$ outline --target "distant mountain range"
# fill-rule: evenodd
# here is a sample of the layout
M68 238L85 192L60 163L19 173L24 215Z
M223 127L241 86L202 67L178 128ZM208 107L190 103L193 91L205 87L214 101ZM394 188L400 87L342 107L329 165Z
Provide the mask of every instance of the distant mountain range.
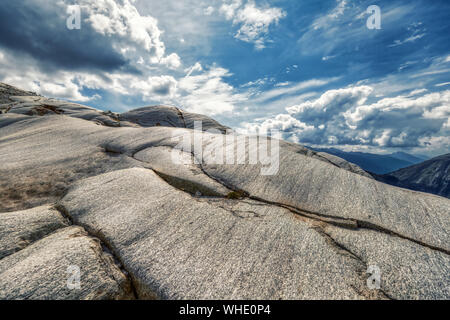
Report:
M374 175L374 178L380 181L393 185L418 191L432 193L450 198L450 153L448 154L442 155L418 164L404 168L388 174L380 175Z
M334 148L310 148L319 152L323 152L334 155L357 165L366 171L380 175L388 173L423 162L424 161L429 159L424 156L418 155L413 155L403 152L398 152L390 154L384 154L386 155L358 152L347 152Z

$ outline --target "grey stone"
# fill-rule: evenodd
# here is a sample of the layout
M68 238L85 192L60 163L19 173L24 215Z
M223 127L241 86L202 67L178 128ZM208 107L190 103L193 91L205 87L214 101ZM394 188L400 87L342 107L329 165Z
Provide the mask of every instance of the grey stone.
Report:
M22 90L18 88L8 85L4 83L0 83L0 104L8 104L13 101L9 98L12 96L37 96L36 93Z
M203 130L216 129L223 133L230 129L227 127L220 124L216 121L203 115L186 112L178 108L169 106L151 106L136 109L123 113L119 116L121 120L128 123L133 123L143 127L152 127L157 126L174 127L194 129L194 121L201 121Z
M361 226L383 229L446 251L450 252L450 239L448 231L450 227L450 203L448 199L429 194L421 193L390 186L327 163L316 158L294 152L287 148L280 147L279 164L279 171L274 175L265 176L261 174L262 164L255 165L247 164L221 165L209 164L211 155L207 153L203 154L204 163L202 167L211 177L237 189L247 192L250 196L274 203L291 206L315 214L319 217L332 217L356 221ZM206 139L209 148L213 150L223 144L227 145L225 152L230 152L236 145L224 143L219 139ZM254 148L248 148L250 152L257 154L260 146L253 144ZM242 135L239 139L245 139Z
M0 109L0 212L15 211L59 201L75 224L83 226L91 235L101 239L129 272L140 298L180 298L351 299L391 298L408 299L448 299L449 199L390 186L376 181L363 170L339 158L316 152L292 143L281 141L279 170L273 175L261 176L262 165L250 165L241 158L242 164L215 164L211 159L221 145L226 147L226 153L237 148L229 139L243 142L250 152L259 153L259 147L248 148L252 138L231 133L226 135L199 131L204 149L208 150L201 158L192 146L194 121L209 118L185 112L173 107L148 107L120 115L62 101L10 91ZM98 242L75 227L58 229L50 235L37 233L26 247L16 246L14 233L34 234L33 224L19 227L18 212L10 212L12 218L1 222L11 230L1 241L17 251L0 260L0 296L8 299L21 298L115 298L127 296L111 278L103 275L109 270L93 252L105 254ZM66 266L68 261L77 260L88 270L96 270L97 280L90 282L86 292L60 294L63 276L61 269L51 275L52 266ZM373 291L367 289L367 265L379 265L382 272L382 289ZM216 129L223 133L226 127L211 121L202 129ZM66 237L62 230L78 229L84 236ZM178 159L199 160L199 164L172 162L172 156ZM97 243L97 250L86 250L86 243ZM181 145L188 148L184 152L175 149ZM97 294L96 287L108 288ZM43 221L42 230L49 230Z
M179 150L166 147L154 147L147 148L135 154L134 158L145 163L161 177L168 182L178 188L193 194L199 193L205 196L226 196L232 191L221 184L210 178L202 172L200 165L195 164L192 154Z
M9 300L38 299L42 300L125 299L132 297L131 288L126 277L115 264L111 256L104 253L98 241L89 237L81 227L69 227L61 229L50 235L36 242L22 250L0 260L0 300ZM73 285L71 278L76 267L80 269L80 288L68 286L68 283Z
M137 161L123 155L108 153L101 145L108 133L108 127L99 126L89 121L64 116L52 115L15 119L21 121L10 122L11 113L0 117L0 191L2 198L0 205L0 211L12 211L30 208L55 201L60 198L71 183L79 179L109 171L139 165ZM7 126L2 126L4 122L10 123Z
M360 230L356 231L328 226L324 230L333 240L363 261L366 267L375 266L380 270L381 290L390 297L396 299L439 299L448 300L450 296L450 258L448 254L422 246L416 243L401 238L370 230Z
M7 213L0 213L0 259L24 248L34 241L38 240L47 235L60 228L67 227L68 223L57 210L49 206L43 206L27 210Z
M168 185L150 170L135 168L117 171L90 178L75 184L61 202L76 224L81 225L110 245L121 259L125 268L131 275L140 298L193 299L353 299L371 298L365 291L364 265L352 257L332 248L324 237L301 219L285 209L251 201L243 202L220 199L197 199Z

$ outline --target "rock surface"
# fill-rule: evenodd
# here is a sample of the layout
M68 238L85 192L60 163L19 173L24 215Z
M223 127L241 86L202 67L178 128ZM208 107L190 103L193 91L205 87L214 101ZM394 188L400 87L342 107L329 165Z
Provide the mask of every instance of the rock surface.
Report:
M194 129L196 120L201 122L201 130L209 130L214 129L219 131L222 133L226 133L226 131L231 129L210 118L203 115L186 112L178 108L169 106L153 106L151 107L145 107L133 110L120 114L120 119L125 122L135 124L141 127L152 127L157 126L174 127Z
M358 167L336 157L283 141L269 140L270 147L279 144L279 162L251 164L248 156L264 153L266 147L258 138L223 132L225 127L203 116L189 114L172 107L143 108L120 115L43 97L21 95L7 96L12 105L0 118L0 214L0 231L3 256L0 261L0 299L123 299L130 298L201 299L450 299L449 259L450 199L398 188L377 181ZM82 291L67 291L67 267L76 264L93 276L82 280ZM367 285L367 268L377 266L381 273L381 289L370 289ZM217 133L192 130L189 124L198 119L209 123L202 129L215 128ZM234 162L214 162L221 153L232 156ZM271 175L261 174L272 165L278 169ZM243 146L247 153L238 153L239 146ZM67 217L74 225L67 228ZM108 249L117 261L107 254Z
M65 218L56 210L49 206L43 206L27 210L14 212L2 213L0 221L0 259L24 248L33 242L40 239L58 229L69 226Z
M82 225L109 244L122 260L125 268L132 274L139 298L190 299L321 299L329 298L342 299L365 298L362 278L364 271L364 264L352 258L330 249L326 239L304 222L285 209L250 201L245 203L233 200L215 199L196 199L166 184L152 171L138 168L112 172L85 180L75 184L61 202L76 224Z
M124 299L132 297L130 286L127 279L114 262L111 256L104 253L98 241L89 237L81 227L69 227L57 231L22 250L0 260L0 300L11 299L67 300L98 299ZM80 287L76 288L76 282L72 282L71 276L75 274L72 268L80 268Z

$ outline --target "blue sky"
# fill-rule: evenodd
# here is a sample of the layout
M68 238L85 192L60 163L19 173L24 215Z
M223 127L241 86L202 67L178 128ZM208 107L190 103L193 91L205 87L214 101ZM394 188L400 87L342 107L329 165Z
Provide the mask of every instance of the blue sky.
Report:
M381 153L399 151L436 155L450 152L450 46L450 1L427 1L275 0L271 1L227 0L200 1L112 0L89 1L85 0L20 0L3 4L0 8L0 80L44 95L78 102L99 108L119 112L146 105L162 104L175 105L189 111L207 114L227 125L245 132L281 130L285 139L308 145ZM71 30L66 27L69 5L79 5L81 9L81 28ZM377 5L381 11L381 29L368 29L366 23L371 14L366 11L370 5Z

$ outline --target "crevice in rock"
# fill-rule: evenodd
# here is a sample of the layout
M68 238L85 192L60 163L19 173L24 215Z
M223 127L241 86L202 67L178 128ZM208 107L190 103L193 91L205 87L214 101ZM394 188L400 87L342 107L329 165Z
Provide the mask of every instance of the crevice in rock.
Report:
M74 225L82 227L91 237L98 240L104 252L112 257L115 263L119 268L128 281L127 281L130 287L131 293L134 299L139 299L139 295L135 285L135 281L131 273L126 269L124 264L120 258L115 252L112 247L101 233L94 230L88 226L75 222L74 220L68 211L61 203L58 203L53 206L61 215L67 219L70 225ZM125 292L127 288L123 288Z
M328 223L337 227L355 230L362 229L366 229L387 234L391 236L395 236L403 239L408 240L430 249L442 252L446 254L450 254L450 251L412 238L395 232L378 225L368 222L360 220L344 218L340 218L331 216L324 215L319 213L293 207L279 203L267 201L258 197L249 196L250 199L267 203L285 208L292 212L315 220L319 220L323 222Z
M363 265L363 269L361 270L360 277L363 283L360 288L353 286L352 287L357 293L363 296L368 299L383 299L396 300L385 292L382 288L375 290L370 290L364 287L364 284L366 280L366 271L368 267L367 262L360 257L342 244L338 242L325 231L322 226L316 225L313 229L324 238L327 243L338 253L352 258L356 260Z
M185 179L162 172L152 167L151 164L140 160L134 157L113 149L109 146L105 145L104 147L104 152L110 155L124 155L130 157L135 160L139 162L144 164L143 167L151 170L167 183L179 190L187 193L192 196L219 197L224 197L223 195L215 191L203 184L193 181ZM151 147L145 147L141 151L146 149ZM136 151L134 154L138 153L140 151ZM199 165L198 167L201 169Z
M450 251L406 236L372 223L365 221L354 219L336 217L322 214L291 206L276 202L274 202L251 195L247 193L249 199L250 199L285 208L296 214L297 214L316 220L331 224L338 227L357 230L358 229L366 229L387 234L391 236L395 236L403 239L408 240L430 249L442 252L449 255ZM208 174L200 164L202 172L214 180L226 187L232 190L238 190L238 189Z
M177 107L174 108L177 110L178 115L183 122L185 128L187 128L186 122L183 114L182 110L181 110Z
M362 229L366 229L387 234L391 236L395 236L403 239L408 240L430 249L442 252L449 255L450 251L403 235L375 224L365 221L354 219L331 216L287 205L280 203L267 200L259 197L253 196L244 190L235 187L211 175L205 170L201 164L199 164L199 168L206 176L227 188L235 192L244 194L243 198L247 198L253 200L287 209L295 214L303 216L310 219L316 220L333 225L337 227L355 230ZM139 148L139 151L135 151L131 157L135 160L144 163L146 163L133 157L135 154L151 146L150 146ZM190 153L195 157L194 151ZM151 144L155 147L155 142Z
M64 113L64 110L52 105L42 104L41 105L30 108L30 110L26 112L26 115L35 116L35 115L42 116L43 116L50 113L51 114L57 114L59 115Z
M241 219L246 219L261 218L262 216L256 212L251 210L233 210L232 208L228 208L222 205L217 205L217 207L227 211L231 213L234 217Z
M154 169L150 167L149 169L156 173L159 177L172 186L177 189L181 191L186 192L194 196L200 194L201 196L205 196L218 197L222 196L221 194L201 184L195 182L170 175L161 172Z

